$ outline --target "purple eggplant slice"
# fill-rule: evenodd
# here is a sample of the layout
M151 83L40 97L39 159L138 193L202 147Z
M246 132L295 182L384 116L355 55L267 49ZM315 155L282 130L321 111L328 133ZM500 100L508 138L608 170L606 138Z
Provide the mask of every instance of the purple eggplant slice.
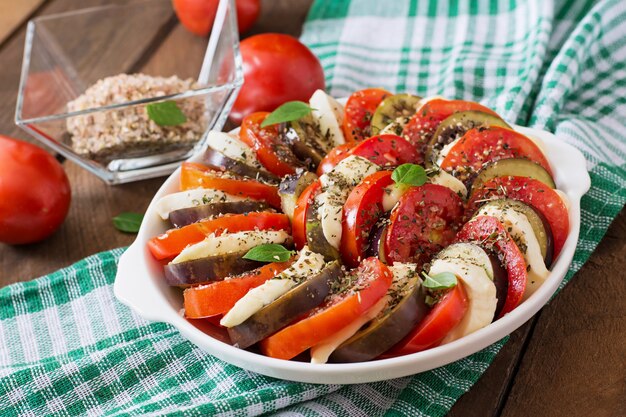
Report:
M292 218L296 203L298 198L305 188L318 178L316 174L305 170L301 168L298 168L295 173L284 177L281 181L278 192L281 199L281 206L284 213L288 215L290 219Z
M263 263L242 258L248 251L241 251L227 254L214 256L177 263L169 263L164 267L165 279L168 285L184 287L192 285L203 284L222 280L228 276L241 274L259 267L263 265Z
M202 159L202 162L210 167L224 171L229 171L237 175L253 179L272 184L277 184L280 182L280 178L268 171L256 168L248 165L243 162L230 158L215 149L209 147L205 152Z
M197 222L210 217L229 213L238 214L243 214L253 212L270 211L270 207L266 203L258 201L242 201L238 202L225 202L213 203L192 207L180 209L170 212L169 216L169 220L174 227L180 227Z
M493 280L496 290L497 303L494 318L498 318L505 303L508 290L508 273L495 253L491 252L487 252L493 271Z
M337 280L342 273L341 267L338 260L326 265L318 274L308 278L257 312L241 324L228 329L232 342L241 348L246 348L269 336L288 325L300 316L321 304L330 291L331 284Z

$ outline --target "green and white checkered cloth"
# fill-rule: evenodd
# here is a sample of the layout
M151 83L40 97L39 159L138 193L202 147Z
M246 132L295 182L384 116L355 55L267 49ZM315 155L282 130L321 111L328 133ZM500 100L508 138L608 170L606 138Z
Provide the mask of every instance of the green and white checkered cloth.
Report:
M357 89L378 85L391 90L476 100L490 106L510 121L554 131L558 137L580 148L587 158L593 187L583 199L581 239L566 281L583 265L626 200L626 4L623 0L591 1L441 1L317 0L311 8L302 38L322 60L331 92L342 97ZM70 267L33 281L0 289L0 416L82 415L255 415L266 413L288 416L346 415L355 416L407 415L414 416L442 416L472 386L492 361L504 341L453 364L416 376L369 384L342 386L293 383L253 374L213 358L186 341L169 325L145 322L113 298L112 285L121 249L92 256Z

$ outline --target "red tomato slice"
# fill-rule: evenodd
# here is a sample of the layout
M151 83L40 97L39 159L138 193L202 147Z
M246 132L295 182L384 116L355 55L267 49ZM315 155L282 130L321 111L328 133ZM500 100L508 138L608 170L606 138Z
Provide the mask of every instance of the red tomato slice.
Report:
M266 112L258 112L250 114L243 119L240 132L240 136L241 140L254 150L258 159L265 168L274 174L282 177L286 175L293 174L295 170L300 164L288 145L281 142L278 136L279 134L277 125L273 125L261 128L261 124L270 113Z
M393 94L381 88L370 88L355 92L349 97L344 110L343 131L347 142L360 141L370 136L370 125L373 114L380 103L388 96Z
M540 148L529 138L513 130L500 127L488 127L486 128L475 128L468 131L450 150L441 164L441 168L449 172L453 171L463 181L483 168L484 164L502 159L513 158L526 158L537 163L543 167L551 174L551 170L548 162Z
M211 234L219 235L226 231L233 233L242 231L259 230L290 230L290 225L288 217L284 214L264 212L252 212L245 214L227 214L220 217L191 224L185 226L177 229L172 229L163 234L153 238L148 241L148 247L155 258L160 260L174 257L180 253L186 246L197 243L203 240Z
M478 103L461 100L434 99L429 101L418 109L416 113L405 126L402 134L409 142L415 146L421 159L418 163L423 163L426 146L439 125L443 120L455 113L466 111L482 111L499 117L494 111Z
M525 177L516 177L510 176L495 178L484 183L481 189L474 190L468 202L468 214L473 214L486 200L498 198L509 198L521 201L538 210L548 220L554 241L554 260L560 254L569 232L569 217L567 208L559 195L550 187L537 180Z
M431 256L452 242L462 219L463 203L461 199L454 191L444 186L433 184L427 184L409 189L400 199L398 204L391 213L390 222L385 241L385 258L390 262L414 262L421 265L429 260Z
M466 292L460 280L457 280L457 285L446 293L441 299L415 328L400 342L389 351L382 355L382 358L394 357L413 353L425 350L435 346L461 321L467 311L469 304Z
M497 218L489 216L478 216L466 223L457 235L457 241L464 242L472 242L484 248L488 251L492 251L496 253L507 271L508 279L508 285L505 303L498 317L499 318L511 311L520 303L525 290L527 279L527 267L523 255L518 247L506 230L504 226Z
M204 285L188 288L183 292L184 300L185 316L188 318L199 318L210 317L227 313L234 305L241 298L251 289L259 286L269 279L274 277L287 268L293 263L293 259L286 262L267 264L255 270L238 277L234 277L212 283L208 285Z
M354 267L359 264L368 246L371 230L383 213L382 201L384 194L384 188L393 183L390 171L379 171L367 177L351 191L344 206L342 228L341 246L342 259L349 266Z
M233 195L245 196L252 199L265 201L269 204L276 208L281 208L281 200L276 186L269 185L253 180L237 178L227 174L212 169L202 164L189 162L183 162L181 167L180 182L181 191L198 188L207 188L220 190Z
M261 352L268 356L287 360L294 357L331 336L359 317L385 295L392 282L393 274L385 265L376 258L365 259L356 271L356 281L347 289L329 297L324 305L315 310L307 317L285 328L260 342Z
M306 188L299 197L295 205L292 223L293 235L295 247L298 249L302 249L307 243L306 229L306 215L309 208L313 203L315 198L321 191L321 184L319 181L315 181Z
M340 161L346 158L350 155L350 150L356 146L358 142L351 142L337 146L329 151L319 164L317 170L317 175L320 176L326 173L331 171Z

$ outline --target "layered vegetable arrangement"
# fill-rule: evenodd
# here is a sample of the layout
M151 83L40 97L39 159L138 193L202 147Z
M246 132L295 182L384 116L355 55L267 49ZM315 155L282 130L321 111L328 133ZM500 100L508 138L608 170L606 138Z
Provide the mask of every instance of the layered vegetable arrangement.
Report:
M408 94L392 94L379 88L356 91L343 106L319 89L307 103L289 102L271 113L255 113L244 119L238 135L210 131L207 150L200 163L182 163L179 191L157 201L157 213L174 228L148 242L149 251L163 263L166 283L184 288L184 315L191 319L207 319L226 328L233 344L241 348L253 348L273 358L309 360L314 363L364 361L413 353L455 340L483 327L511 311L534 292L548 276L551 263L560 253L569 232L567 201L556 188L541 143L515 131L493 111L477 103L439 98L424 99Z

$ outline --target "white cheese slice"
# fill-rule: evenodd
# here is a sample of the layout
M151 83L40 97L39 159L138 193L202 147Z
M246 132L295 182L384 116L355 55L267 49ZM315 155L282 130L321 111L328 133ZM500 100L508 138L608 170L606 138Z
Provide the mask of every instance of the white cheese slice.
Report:
M436 160L436 165L440 167L442 163L445 158L453 147L460 141L462 137L457 137L457 139L456 139L451 142L447 144L441 149L437 155Z
M466 198L468 192L466 186L458 179L453 176L447 172L443 170L439 170L437 174L433 175L430 179L431 183L441 185L449 188L456 193L462 198Z
M461 242L462 243L455 243L448 246L437 254L436 259L448 260L451 259L461 259L465 262L483 268L490 279L493 280L494 276L494 273L490 258L486 252L480 247L474 244Z
M389 296L385 296L369 309L361 316L322 342L310 348L311 363L316 364L322 364L327 362L330 356L340 345L351 337L365 324L372 320L382 312L387 305L389 300Z
M329 244L338 249L340 244L342 232L342 224L343 206L349 194L355 186L359 184L363 179L379 170L379 166L362 157L352 155L338 163L331 171L321 176L320 180L323 192L318 195L319 212L323 234Z
M490 324L494 317L497 305L496 288L494 283L487 275L484 268L459 258L454 259L450 258L438 259L432 262L429 274L434 275L445 272L450 272L455 274L462 282L468 298L468 309L458 325L453 328L446 336L440 344L444 344L460 338Z
M210 256L215 256L222 255L238 251L246 251L258 245L275 243L280 244L284 242L289 238L289 234L285 230L273 231L259 231L255 230L232 233L226 233L219 236L212 234L200 242L188 246L176 257L170 262L173 264L191 260L204 258Z
M342 127L344 110L342 105L331 96L327 94L322 90L319 89L314 92L309 101L313 117L318 120L321 130L323 136L329 140L331 148L345 143L345 139L343 134Z
M155 209L157 213L163 220L168 220L170 212L180 209L198 206L205 204L224 202L236 202L248 200L244 197L232 195L219 190L198 188L185 191L169 194L163 197L156 202Z
M383 210L386 212L391 210L398 202L400 198L409 188L409 187L398 185L394 183L385 188L383 195L382 204Z
M235 304L220 321L221 326L232 327L242 323L265 306L271 303L297 285L300 279L308 277L316 274L324 268L325 264L323 256L311 251L306 246L300 251L300 255L294 264L276 276L257 287L252 289L239 300Z
M498 218L518 245L529 268L526 289L523 296L523 300L527 299L531 294L535 292L548 277L549 271L545 265L538 241L530 223L525 215L516 211L512 208L508 207L502 208L491 205L485 205L478 211L478 215L492 216Z
M234 160L239 161L256 168L263 169L263 167L257 159L254 151L244 143L236 137L228 133L216 131L209 131L207 138L207 143L209 147L223 154L227 157Z

